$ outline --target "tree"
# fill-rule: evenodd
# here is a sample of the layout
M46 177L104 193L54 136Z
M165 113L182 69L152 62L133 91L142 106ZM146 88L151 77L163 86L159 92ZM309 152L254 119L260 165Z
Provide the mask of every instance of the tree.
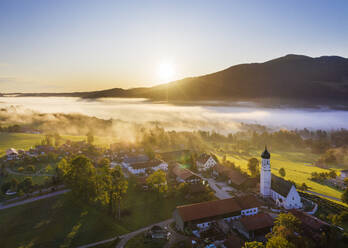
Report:
M271 233L267 234L268 241L266 247L267 248L288 248L303 247L303 243L306 241L302 237L297 234L300 233L300 226L301 222L291 213L280 213L274 222L274 226Z
M302 183L302 184L299 188L300 190L307 191L308 190L308 186L304 183Z
M94 140L94 136L92 132L91 131L87 133L87 143L91 145L93 144Z
M330 170L329 174L329 178L330 177L334 179L338 176L337 175L335 171L334 170Z
M33 184L32 179L31 177L26 177L20 184L19 182L18 189L24 191L22 192L28 193L32 192L33 188Z
M150 187L155 190L159 193L163 193L167 191L168 189L167 185L166 174L165 172L161 170L157 170L146 179L147 185L148 183Z
M259 170L259 160L256 158L250 158L248 162L248 165L247 165L250 172L252 176L258 175L257 174Z
M295 244L294 244L290 242L285 238L281 236L274 236L267 240L266 248L296 248Z
M279 170L279 174L283 177L285 177L286 173L285 169L284 168L280 168Z
M123 174L122 170L120 166L116 166L111 172L111 185L109 195L110 197L111 207L115 217L115 205L117 205L118 213L118 217L121 218L121 211L120 213L121 203L123 197L126 193L128 188L128 182L125 178Z
M245 242L243 248L265 248L264 244L261 242L254 241L250 242Z
M151 146L147 145L145 148L145 153L149 158L151 160L155 158L155 153L152 148Z
M348 204L348 188L346 188L344 192L342 194L341 198L344 203Z
M96 171L91 161L87 157L83 156L77 156L69 163L65 163L63 159L59 164L60 169L62 170L63 176L64 181L67 186L70 187L73 193L76 197L89 202L95 200L97 196Z

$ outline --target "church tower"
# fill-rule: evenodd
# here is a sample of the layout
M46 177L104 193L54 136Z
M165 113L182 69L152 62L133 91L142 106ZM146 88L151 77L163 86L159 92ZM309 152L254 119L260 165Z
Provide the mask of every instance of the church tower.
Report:
M261 164L260 183L260 192L263 197L270 197L271 195L271 177L270 158L270 154L267 149L267 147L265 147L265 149L263 153L261 155L262 160Z

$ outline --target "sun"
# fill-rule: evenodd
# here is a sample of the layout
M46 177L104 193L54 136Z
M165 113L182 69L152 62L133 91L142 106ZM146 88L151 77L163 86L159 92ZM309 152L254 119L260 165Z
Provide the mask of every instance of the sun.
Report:
M163 63L159 63L157 69L157 73L158 77L161 82L166 82L174 80L175 73L175 69L173 64L169 62L161 62Z

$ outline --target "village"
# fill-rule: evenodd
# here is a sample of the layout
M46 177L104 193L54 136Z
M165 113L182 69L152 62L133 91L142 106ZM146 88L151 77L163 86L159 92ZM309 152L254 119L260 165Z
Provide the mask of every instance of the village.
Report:
M247 242L257 241L263 243L267 243L267 235L271 232L280 213L291 213L300 221L303 234L314 243L322 241L322 234L330 230L331 224L319 219L314 215L318 207L316 203L302 196L297 190L293 183L271 174L271 154L266 148L259 158L261 163L258 176L252 177L231 166L222 165L213 153L194 154L191 150L180 150L165 152L149 151L144 147L125 144L111 144L109 149L96 147L85 141L77 142L67 142L58 147L47 145L39 145L26 151L9 148L2 160L2 170L6 169L6 173L29 173L27 168L23 169L23 164L34 164L43 160L53 160L57 161L63 158L71 158L77 155L83 155L89 158L96 167L104 159L109 160L110 169L119 166L126 177L135 180L138 188L143 191L150 191L149 176L155 173L164 173L166 179L158 183L164 186L171 185L182 191L187 199L193 198L194 204L177 205L172 214L173 219L166 225L153 225L143 234L148 242L157 244L159 240L164 240L170 244L175 244L179 247L220 247L227 248L242 247ZM62 182L57 180L54 172L50 175L51 181L44 186L51 187L55 190L62 187ZM9 187L6 191L6 195L18 199L16 189ZM33 184L29 190L23 189L27 197L38 189ZM45 173L32 167L30 173ZM340 177L343 181L348 174L343 170Z

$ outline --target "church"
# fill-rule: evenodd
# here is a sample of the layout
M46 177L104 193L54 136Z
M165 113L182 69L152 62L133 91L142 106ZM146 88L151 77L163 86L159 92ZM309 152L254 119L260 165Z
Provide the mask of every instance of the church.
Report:
M297 209L302 208L301 198L295 187L292 183L281 178L271 174L270 159L270 154L266 147L264 151L261 155L262 160L261 164L260 183L260 192L263 197L271 197L275 201L277 205L286 209L292 209L296 208Z

